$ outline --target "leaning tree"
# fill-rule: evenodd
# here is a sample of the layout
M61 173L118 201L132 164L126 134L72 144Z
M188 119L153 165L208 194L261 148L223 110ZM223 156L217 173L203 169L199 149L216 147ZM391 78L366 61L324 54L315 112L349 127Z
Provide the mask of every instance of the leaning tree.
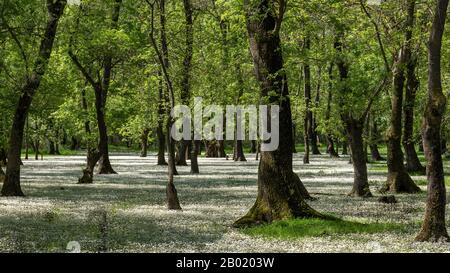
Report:
M40 85L42 79L47 69L57 32L58 23L64 11L66 4L66 0L47 0L46 3L48 15L43 35L36 35L40 40L39 50L32 55L26 52L14 28L8 28L12 38L20 49L23 61L26 67L24 80L19 91L19 97L15 111L9 139L9 144L7 168L3 185L1 192L2 196L24 196L20 184L20 175L21 151L24 134L24 128L28 113L33 99ZM7 23L4 17L2 17L2 23ZM33 61L32 67L28 67L32 59Z

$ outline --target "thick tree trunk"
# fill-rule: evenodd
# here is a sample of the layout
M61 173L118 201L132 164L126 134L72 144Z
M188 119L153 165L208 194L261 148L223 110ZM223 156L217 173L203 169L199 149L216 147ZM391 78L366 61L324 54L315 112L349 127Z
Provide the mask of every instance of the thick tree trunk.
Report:
M396 67L394 70L394 86L391 100L392 100L391 124L387 135L388 139L387 145L388 153L387 163L388 167L388 178L386 184L382 190L382 191L386 192L386 191L398 193L415 193L420 191L420 189L414 182L406 171L403 161L404 161L403 153L401 147L402 125L402 112L403 92L404 82L405 80L402 68L404 64L404 52L400 51L399 58L396 62Z
M20 165L21 161L20 157L23 140L25 123L32 100L40 84L42 78L46 71L51 54L59 20L63 13L65 7L66 1L58 1L46 0L47 6L48 16L44 34L42 39L37 57L35 61L33 70L26 80L21 89L20 96L15 112L9 140L8 160L5 178L1 192L2 196L24 196L20 184Z
M311 208L304 199L310 197L302 183L292 168L292 120L287 81L285 74L281 73L283 66L283 61L278 32L273 14L270 10L273 5L267 0L261 0L256 4L249 4L247 12L247 26L256 75L260 85L260 94L262 98L267 98L270 104L276 104L280 106L279 121L279 148L274 151L262 151L258 174L258 195L254 205L247 214L236 222L234 226L245 226L294 217L321 217L323 216Z
M434 18L430 35L428 51L429 72L428 91L428 99L423 120L422 132L425 154L427 161L428 194L424 220L421 231L416 238L417 241L430 241L449 240L449 236L447 232L445 215L446 199L446 192L444 174L440 143L441 138L440 131L442 124L443 115L446 109L446 98L442 90L441 75L441 53L442 41L449 0L437 0Z
M97 149L88 147L87 156L87 162L86 167L83 171L83 176L78 180L78 184L92 184L93 182L94 170L95 166L100 159L101 155L99 151Z
M391 100L392 100L391 124L387 135L388 139L387 147L388 149L388 157L387 161L388 169L388 178L385 187L381 190L399 193L413 193L420 192L420 189L414 182L406 171L403 161L404 160L403 153L401 149L402 121L402 113L403 91L404 83L405 79L403 71L405 57L402 49L401 51L395 65L394 72L394 86Z
M369 188L367 170L367 155L364 150L363 131L364 122L359 121L354 119L350 117L346 117L344 121L349 141L351 148L351 157L354 170L354 181L352 190L349 194L350 196L367 197L371 197L372 195Z

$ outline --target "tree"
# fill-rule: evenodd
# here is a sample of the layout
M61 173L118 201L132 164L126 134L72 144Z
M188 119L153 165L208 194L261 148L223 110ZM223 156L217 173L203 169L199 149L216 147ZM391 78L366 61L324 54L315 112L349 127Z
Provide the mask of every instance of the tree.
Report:
M408 21L405 33L406 45L405 49L406 59L406 75L405 98L403 109L404 120L403 137L402 142L406 157L406 170L409 172L414 172L425 173L425 169L421 164L415 149L415 144L413 132L414 126L414 110L417 91L420 83L416 76L417 58L417 53L413 52L412 47L414 42L413 37L413 30L415 18L416 5L416 1L410 1L407 2L407 12L408 14L407 19Z
M258 172L258 195L255 203L247 214L235 222L234 226L244 226L294 217L322 217L322 215L314 210L305 202L305 198L311 198L297 175L292 170L292 117L286 76L283 71L283 59L281 49L281 43L279 34L284 13L286 9L286 1L278 1L260 0L255 1L246 0L245 4L250 48L253 58L256 77L260 85L260 97L269 103L280 106L279 125L280 145L276 151L262 151Z
M422 133L425 155L427 159L427 168L428 190L425 215L421 230L415 239L418 241L430 241L449 240L449 236L447 232L445 218L446 196L446 192L441 151L441 137L440 133L442 124L443 115L446 109L447 100L442 90L441 73L441 52L444 29L449 1L447 0L436 0L433 21L428 43L428 98L423 120Z
M24 132L24 128L27 116L29 110L34 96L38 89L42 79L46 71L51 55L59 21L64 11L66 4L66 0L47 0L46 3L48 15L44 33L41 40L39 50L35 59L32 70L28 72L28 63L29 57L23 49L21 49L24 62L27 65L25 79L20 89L20 97L17 104L13 119L13 123L10 133L7 168L3 185L1 192L3 196L24 196L20 184L20 158ZM22 48L21 43L12 30L11 33L19 48Z
M75 32L70 39L69 50L69 55L75 65L85 78L94 90L95 98L95 105L99 138L97 150L88 150L87 161L87 166L81 179L84 179L87 173L91 175L89 166L94 166L98 163L98 172L101 174L117 174L112 167L109 158L108 137L107 126L105 116L108 93L110 88L112 72L114 65L113 53L106 49L99 58L101 63L95 76L92 75L89 70L80 60L74 49ZM114 31L118 29L119 18L122 4L122 0L115 0L109 28ZM77 17L76 27L78 28L80 24L80 17ZM80 16L83 11L83 4L80 4ZM100 70L103 70L101 76L100 75ZM90 159L94 161L89 161Z
M162 52L160 51L158 46L154 37L154 18L155 2L146 1L150 5L151 15L150 21L151 23L150 30L150 37L153 48L157 56L167 88L170 111L172 111L175 105L175 99L172 81L168 72L168 65L167 42L165 39L165 0L159 0L160 13L161 33L161 44ZM172 117L168 115L166 138L168 150L168 175L169 177L166 189L166 197L167 205L169 210L181 210L176 188L174 184L174 175L176 174L175 161L174 141L171 136L170 131L173 124L174 123Z
M401 192L412 193L419 192L420 188L416 185L407 172L403 163L404 159L403 152L401 148L402 128L402 118L403 96L405 85L405 69L411 61L412 31L414 23L414 18L415 0L408 0L408 10L405 25L406 32L403 44L398 52L398 56L394 56L394 62L392 74L393 78L393 89L391 97L391 112L390 127L387 134L388 142L387 141L388 155L387 159L388 171L388 176L386 184L382 191Z

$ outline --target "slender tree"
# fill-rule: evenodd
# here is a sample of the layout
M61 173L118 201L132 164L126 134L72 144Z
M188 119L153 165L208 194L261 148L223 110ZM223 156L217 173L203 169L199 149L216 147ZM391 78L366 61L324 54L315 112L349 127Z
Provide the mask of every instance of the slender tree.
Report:
M402 144L405 152L406 160L406 170L409 172L414 172L425 173L425 169L421 164L415 149L415 144L413 132L414 124L414 110L417 90L419 86L419 81L416 75L417 58L416 53L414 53L412 49L413 43L412 39L413 37L413 29L415 18L416 1L409 0L407 4L408 20L408 27L405 32L406 44L405 50L406 58L406 75L405 98L403 109L404 113L404 123Z
M166 139L168 150L168 173L169 179L166 188L166 199L168 210L181 210L181 208L174 182L174 175L176 174L175 161L174 141L170 135L170 131L174 121L169 113L166 128ZM161 38L162 43L161 47L164 52L161 52L154 37L154 20L155 2L147 1L150 7L151 13L150 24L151 22L150 31L150 37L153 48L156 53L167 88L169 100L169 109L171 112L175 105L175 99L172 81L168 72L168 65L167 44L165 39L166 38ZM165 37L165 0L159 0L161 29L161 36Z

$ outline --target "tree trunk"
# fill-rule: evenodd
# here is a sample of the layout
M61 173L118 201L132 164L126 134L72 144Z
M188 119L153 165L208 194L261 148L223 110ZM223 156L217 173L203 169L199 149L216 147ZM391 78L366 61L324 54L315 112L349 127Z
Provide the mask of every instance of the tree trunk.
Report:
M257 141L255 140L251 140L251 144L250 153L256 153L257 151Z
M140 157L147 157L148 151L148 138L150 131L149 129L145 129L142 131L141 138L141 150Z
M334 64L332 62L329 67L328 71L329 81L328 95L327 102L327 106L325 115L325 119L328 124L331 116L331 104L333 99L333 95L332 91L333 87L333 68ZM334 140L332 135L327 133L326 137L327 141L327 152L330 156L331 157L338 158L339 156L338 152L335 149Z
M414 136L413 137L414 117L414 109L416 94L419 84L419 82L415 74L416 60L411 57L411 58L408 62L406 69L407 69L407 77L405 97L404 112L404 120L403 143L403 147L405 151L406 159L406 171L411 172L425 173L425 168L421 164L415 149Z
M304 95L305 105L304 130L304 144L305 148L303 160L303 164L309 164L310 146L313 142L311 139L313 130L312 129L312 123L313 117L311 109L310 111L311 97L311 71L308 59L303 66L304 82ZM304 42L304 50L309 52L310 48L310 40L308 36Z
M313 155L321 155L320 151L318 147L318 139L317 126L317 122L316 113L314 113L312 117L311 126L311 138L310 136L311 144L311 151ZM320 102L320 97L321 81L322 69L319 65L318 80L316 93L315 100L315 108L318 109Z
M28 160L29 158L29 118L27 115L26 119L25 140L25 160Z
M49 154L52 155L56 155L56 153L55 142L50 140L49 141Z
M185 41L185 54L183 62L183 71L181 89L181 99L184 105L189 105L190 93L191 65L193 54L193 12L191 2L191 0L183 0L184 11L185 17L185 30L186 34ZM191 140L183 140L180 144L179 157L176 165L187 166L187 160L189 153L189 149L188 149L191 145Z
M101 155L101 154L96 148L92 148L88 147L87 156L87 162L86 167L83 171L83 176L78 180L78 184L92 184L93 182L94 170L95 166L100 159Z
M235 143L234 154L234 158L233 156L234 161L247 161L245 157L245 155L243 149L243 141L241 140L236 140Z
M47 6L48 16L44 34L40 46L37 58L36 58L33 71L28 76L20 91L20 97L15 112L9 140L8 160L5 178L1 192L2 196L24 196L20 184L20 159L23 140L25 123L32 100L40 84L42 78L46 71L53 47L53 43L56 35L59 20L63 13L65 7L66 1L59 0L55 1L51 0L47 0Z
M104 114L106 100L104 90L98 87L95 91L95 102L97 119L99 135L98 151L100 152L100 158L98 164L98 174L117 174L113 169L110 162L109 156L108 139L107 128L105 118L105 112Z
M405 78L403 69L405 58L403 50L401 50L397 60L396 61L393 75L394 75L393 83L394 83L392 95L392 109L390 127L387 135L388 139L387 145L388 151L387 166L388 164L388 176L386 184L382 190L383 192L408 193L415 193L420 191L420 189L413 181L406 171L403 161L404 161L403 153L401 147L402 125L402 114L403 92Z
M192 141L194 147L192 148L191 159L191 173L193 174L197 174L199 173L198 158L201 142L200 140L196 140Z
M351 158L354 170L354 181L352 190L349 194L349 196L367 197L371 197L372 195L369 188L367 170L367 155L364 150L363 132L364 122L359 121L354 119L350 117L346 117L344 122L346 126L346 130L351 148Z
M269 104L280 105L279 122L279 148L274 151L262 151L258 172L258 194L255 204L245 216L235 222L235 226L245 226L294 217L322 217L322 215L311 208L304 200L310 196L297 175L292 170L292 120L286 75L280 72L283 68L283 61L278 30L281 25L275 23L274 13L269 10L274 7L272 1L260 0L255 4L247 4L247 26L250 43L250 48L252 55L257 79L260 84L260 97L268 99Z
M428 89L428 99L423 119L422 132L425 154L427 162L428 193L424 220L421 231L416 238L417 241L432 241L449 240L449 236L447 232L445 216L446 198L446 192L444 174L440 143L440 131L442 124L443 115L446 109L446 103L447 101L442 89L441 76L441 55L442 41L449 0L437 0L436 8L429 40L428 55L429 74Z
M157 133L158 145L158 158L157 165L167 165L167 163L165 159L165 148L166 142L165 144L164 125L164 117L165 113L164 106L164 98L162 80L159 81L158 96L158 123L156 133Z
M342 143L342 155L348 155L348 141L346 140L345 139Z
M378 127L377 123L374 117L372 116L369 129L370 129L370 136L369 147L371 152L371 156L372 160L377 161L383 161L385 160L381 155L378 148L378 144L380 136L379 134Z

